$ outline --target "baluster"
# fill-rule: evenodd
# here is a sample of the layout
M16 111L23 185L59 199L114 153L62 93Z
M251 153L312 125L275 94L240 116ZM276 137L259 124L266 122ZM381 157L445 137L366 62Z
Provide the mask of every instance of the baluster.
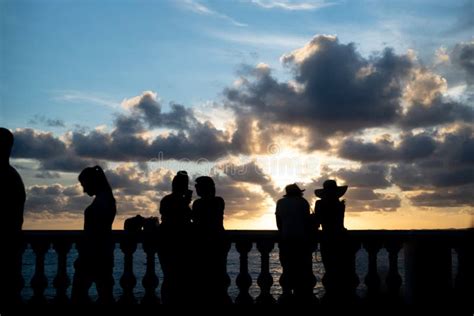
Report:
M11 281L12 288L10 289L12 294L11 299L11 304L21 304L22 302L21 292L24 286L24 279L22 274L23 260L23 253L25 249L25 243L22 237L19 237L13 248L13 254L4 253L5 256L12 256L14 259L11 266L12 270L7 271L8 274L11 273ZM6 302L10 302L10 296L8 296L3 298Z
M389 254L389 269L388 274L386 278L386 282L388 290L388 294L390 298L397 299L399 296L399 291L402 283L402 279L399 273L398 268L398 254L402 246L402 242L391 241L386 243L385 247Z
M287 274L281 263L281 253L282 245L283 244L279 243L280 255L279 253L280 258L280 262L282 270L282 272L279 279L279 283L281 287L282 291L282 293L278 299L278 303L282 304L286 304L286 303L291 301L292 295L292 293Z
M142 284L145 290L145 294L142 301L143 304L158 304L159 300L156 294L156 289L159 284L159 279L155 272L155 255L157 251L156 243L151 240L145 240L143 244L143 249L147 256L146 261L146 272L142 280Z
M239 289L239 293L236 299L236 304L253 304L253 299L249 293L249 289L252 283L251 277L248 271L248 254L252 247L252 243L249 241L238 241L236 244L236 248L240 255L240 271L236 279L236 283Z
M120 284L123 290L123 293L118 303L133 304L137 302L134 296L133 290L136 285L137 281L133 271L133 255L136 250L137 246L137 242L134 238L130 238L121 242L120 247L124 255L124 271L122 276L120 280Z
M273 279L271 274L269 270L269 255L273 248L275 244L271 241L258 241L257 244L257 248L261 255L261 271L259 277L258 275L257 283L261 290L260 294L257 298L256 302L262 304L276 303L274 297L270 294L270 290L273 283Z
M374 297L379 293L380 289L380 278L378 274L377 267L377 255L381 247L380 243L376 241L370 241L368 242L364 242L363 246L368 253L368 272L364 280L366 285L368 289L368 297Z
M348 294L349 295L348 299L354 299L357 297L356 292L356 290L360 282L359 278L356 272L356 256L358 251L360 250L361 246L360 242L354 241L349 241L350 259L349 257L351 270L350 273L350 277L349 275L350 280L348 280L349 284L349 288L350 290Z
M44 291L48 285L48 281L44 271L44 263L45 255L49 248L49 242L42 240L36 240L31 243L32 248L35 253L36 257L35 264L35 271L34 275L31 280L31 286L33 289L33 296L30 302L37 304L41 304L46 303L46 299L44 296Z
M67 255L71 247L71 243L66 241L55 241L53 246L58 256L57 274L53 282L53 285L56 289L56 296L55 301L58 303L65 303L69 301L66 293L68 288L70 284L70 280L67 274Z
M231 243L227 240L223 243L222 252L222 273L223 275L221 300L222 304L231 304L232 300L228 294L228 289L231 283L231 280L227 272L227 261L228 253L231 247Z
M472 308L472 299L474 296L474 272L472 268L474 265L474 253L472 245L473 237L472 232L466 232L466 236L462 236L463 240L455 247L458 259L458 267L454 284L455 296L459 307L467 308Z

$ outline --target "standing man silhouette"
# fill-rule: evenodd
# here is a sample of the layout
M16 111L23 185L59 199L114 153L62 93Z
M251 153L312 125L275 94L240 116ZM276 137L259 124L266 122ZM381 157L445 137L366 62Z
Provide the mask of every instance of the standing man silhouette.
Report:
M309 303L314 302L313 288L316 282L312 269L312 256L315 242L312 237L314 236L309 203L303 197L303 191L295 184L286 185L286 194L277 203L275 216L280 237L279 245L280 251L280 259L283 269L282 279L281 281L284 292L281 299L294 298L298 301L308 302Z
M8 129L0 128L0 201L1 205L0 218L0 232L2 233L1 242L2 264L0 284L1 288L0 299L0 307L3 307L20 302L20 290L22 286L21 265L22 267L22 250L23 246L21 229L22 230L24 206L26 194L23 182L19 174L10 164L9 160L14 140L14 136Z

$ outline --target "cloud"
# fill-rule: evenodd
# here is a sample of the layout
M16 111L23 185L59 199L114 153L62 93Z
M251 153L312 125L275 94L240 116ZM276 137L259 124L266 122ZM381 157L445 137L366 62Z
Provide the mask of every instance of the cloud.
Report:
M465 72L466 78L467 83L474 84L474 41L469 42L460 43L455 46L452 52L451 57L453 64L461 69ZM472 17L471 22L472 24Z
M226 105L246 121L253 120L264 132L277 124L307 129L308 151L328 148L327 139L362 132L368 128L379 127L418 128L458 122L472 122L474 118L474 109L466 104L452 101L444 97L447 90L447 82L443 77L420 65L412 53L396 54L392 49L388 48L367 58L359 54L354 43L342 44L335 36L319 35L302 47L282 56L281 61L292 71L293 79L286 81L279 81L273 76L271 67L262 64L252 67L246 66L241 70L238 84L225 89Z
M304 1L298 0L250 0L250 3L254 4L262 8L267 9L279 9L293 11L301 11L322 9L323 8L337 4L334 2L329 2L318 0L302 0Z
M472 199L466 198L461 198L462 194L466 193L468 187L474 186L474 133L471 126L460 126L451 131L445 131L439 136L441 140L437 142L436 147L432 154L424 158L410 162L400 162L391 168L391 182L403 190L409 192L408 197L416 205L434 206L437 202L441 204L443 200L448 201L446 206L457 206L466 205ZM430 203L429 197L435 199Z
M91 199L82 193L82 190L79 189L80 185L78 184L70 186L65 186L58 183L48 185L36 185L28 187L26 191L26 195L27 197L25 205L26 216L30 215L27 213L35 213L46 212L54 214L59 214L64 212L79 213L84 210L86 206L90 204Z
M198 0L180 0L181 5L185 8L195 13L203 15L213 16L227 21L238 27L244 27L248 25L240 22L227 15L220 12L216 11L205 5Z
M352 138L348 138L343 141L338 149L338 153L340 157L347 159L365 162L371 162L382 161L386 162L401 161L411 161L427 157L433 154L439 143L430 135L422 133L418 134L407 133L402 135L399 144L395 145L395 142L389 137L383 137L373 142L366 142Z
M237 182L251 183L252 184L259 185L262 189L265 192L271 197L275 199L279 193L274 185L270 175L265 174L264 170L254 161L252 161L241 165L237 165L232 163L227 163L220 166L219 167L228 177Z
M474 204L474 197L472 193L474 190L474 185L472 184L457 187L441 189L433 192L424 192L415 194L410 196L410 200L413 205L421 207L441 207L439 208L467 206L469 207L472 214L474 211L472 208Z
M39 132L29 128L19 129L14 131L14 145L12 151L12 157L17 158L28 158L43 159L62 155L66 153L66 146L62 141L55 137L54 137L52 133Z
M238 44L254 46L260 48L263 46L267 48L288 49L294 48L296 46L300 46L306 42L307 38L302 36L287 34L273 34L258 32L224 32L217 30L211 30L209 34L217 39Z
M80 103L87 103L99 105L109 107L117 110L120 106L120 102L111 99L110 97L95 93L82 91L72 90L60 90L58 91L54 91L55 96L54 97L55 100L71 102Z
M344 197L347 201L346 206L348 212L364 212L368 211L375 212L392 212L397 210L401 205L401 200L399 196L393 193L389 193L375 192L378 190L391 188L392 184L389 179L389 166L380 164L369 164L354 168L342 168L334 171L326 166L322 167L322 174L311 182L310 187L321 188L325 179L338 179L338 183L342 182L349 186L348 190Z
M162 112L162 107L157 98L157 94L150 91L146 91L142 93L142 95L122 102L123 106L131 110L133 115L130 119L136 119L134 120L142 119L150 128L161 127L166 127L174 129L186 129L190 126L197 124L197 121L192 110L181 105L172 103L171 106L171 111L167 112ZM126 118L123 115L122 119Z
M44 125L48 127L65 127L65 124L63 120L58 119L54 119L48 118L43 115L37 115L39 114L35 115L34 116L34 117L28 121L29 124L36 125L40 124Z
M44 179L56 179L61 177L59 173L57 172L52 172L47 170L43 170L35 174L35 178Z

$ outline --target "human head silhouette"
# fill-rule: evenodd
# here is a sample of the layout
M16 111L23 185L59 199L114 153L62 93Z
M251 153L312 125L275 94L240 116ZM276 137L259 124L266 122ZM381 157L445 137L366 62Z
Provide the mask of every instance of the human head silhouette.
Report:
M196 178L196 182L195 186L197 195L204 198L207 197L211 197L215 196L215 184L212 178L208 176L203 176Z
M85 193L87 193L89 196L93 196L100 192L104 192L113 193L103 170L100 166L95 166L93 167L88 167L82 170L79 175L78 179L82 186Z
M320 198L335 199L337 199L343 196L347 190L348 186L346 185L342 186L338 186L336 181L332 179L327 179L329 180L324 181L322 189L316 189L315 191L315 195Z
M178 171L178 172L172 181L172 192L175 193L180 193L184 194L187 193L189 183L189 179L188 175L186 171Z
M14 141L14 137L10 130L7 129L2 127L1 129L0 127L0 162L3 164L8 164L9 159Z
M305 189L300 189L296 183L294 183L286 186L285 189L286 194L283 196L288 197L299 197L303 196L303 191L304 193Z

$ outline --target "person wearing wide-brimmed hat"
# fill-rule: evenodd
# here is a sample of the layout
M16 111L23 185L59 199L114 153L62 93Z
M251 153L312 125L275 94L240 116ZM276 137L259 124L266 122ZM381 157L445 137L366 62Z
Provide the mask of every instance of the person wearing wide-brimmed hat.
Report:
M354 288L354 259L350 251L350 245L344 225L345 205L345 201L340 199L347 191L348 186L338 186L336 180L326 180L323 184L323 188L314 190L315 195L320 199L316 201L315 210L315 219L317 227L322 226L321 246L320 249L325 270L325 274L322 280L326 290L326 299L331 300L331 298L341 299L345 298L352 299Z
M314 249L313 230L309 204L303 196L304 189L300 189L297 184L290 184L285 187L286 194L277 202L275 214L280 237L279 245L280 253L280 260L283 268L283 272L281 282L283 290L282 300L293 297L298 300L302 300L308 302L315 299L312 291L316 282L312 270L312 254Z

